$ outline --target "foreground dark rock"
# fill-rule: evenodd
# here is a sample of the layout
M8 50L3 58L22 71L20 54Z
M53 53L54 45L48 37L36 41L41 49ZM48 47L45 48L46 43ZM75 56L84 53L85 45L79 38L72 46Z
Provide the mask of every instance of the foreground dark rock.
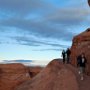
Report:
M82 32L82 33L78 35L73 38L73 43L71 49L72 54L71 55L72 64L76 66L77 62L76 58L78 58L76 57L82 53L85 53L86 59L87 57L88 65L88 66L86 70L87 74L89 74L90 76L90 28L89 28L84 32Z
M54 60L48 64L46 68L41 71L38 75L31 80L29 80L21 85L14 90L79 90L78 83L76 79L76 77L74 73L71 71L73 70L71 70L64 65L58 60Z

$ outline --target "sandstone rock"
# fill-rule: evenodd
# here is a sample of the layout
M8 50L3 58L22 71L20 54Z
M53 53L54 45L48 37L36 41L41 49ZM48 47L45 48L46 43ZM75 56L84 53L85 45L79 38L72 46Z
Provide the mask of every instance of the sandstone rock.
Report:
M82 32L82 33L78 35L73 38L73 43L71 49L71 53L72 51L71 56L72 64L76 66L77 60L76 58L78 58L76 57L82 53L85 53L85 55L87 59L88 63L88 66L87 71L89 75L90 73L90 28L89 28L84 32Z
M31 78L35 77L44 67L36 66L37 67L33 66L35 67L28 67L28 71L30 75Z
M26 76L27 72L26 68L27 69L24 65L20 64L0 64L0 90L13 90L16 86L29 79L30 79L30 78L29 74L28 76Z
M14 90L79 90L78 86L78 82L77 82L75 74L69 69L58 60L54 60L48 64L46 68L45 68L35 77L31 80L29 80L21 85Z
M27 67L21 64L0 64L0 90L12 90L19 85L24 82L28 80L32 80L30 79L32 78L40 72L42 68L38 67Z

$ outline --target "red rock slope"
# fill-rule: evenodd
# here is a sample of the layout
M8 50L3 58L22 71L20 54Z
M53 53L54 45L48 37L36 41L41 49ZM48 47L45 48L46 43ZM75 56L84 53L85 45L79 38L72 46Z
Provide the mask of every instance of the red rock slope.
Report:
M79 90L78 84L75 74L71 71L73 70L70 70L67 66L62 64L59 60L54 60L48 64L46 68L41 71L38 75L31 80L29 80L21 85L14 90Z

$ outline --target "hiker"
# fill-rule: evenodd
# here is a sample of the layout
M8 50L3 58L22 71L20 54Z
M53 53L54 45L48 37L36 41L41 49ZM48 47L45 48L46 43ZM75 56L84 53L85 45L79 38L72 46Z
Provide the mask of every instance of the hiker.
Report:
M81 55L78 55L77 58L77 64L78 72L80 75L80 65Z
M77 61L80 61L78 63L79 69L79 73L81 77L81 80L85 79L84 78L83 74L85 73L85 69L87 61L87 60L84 53L82 53L79 57L78 55Z
M69 48L66 50L67 59L67 63L70 63L70 58L71 52Z
M65 61L66 53L64 49L62 52L63 62L64 65L65 63Z

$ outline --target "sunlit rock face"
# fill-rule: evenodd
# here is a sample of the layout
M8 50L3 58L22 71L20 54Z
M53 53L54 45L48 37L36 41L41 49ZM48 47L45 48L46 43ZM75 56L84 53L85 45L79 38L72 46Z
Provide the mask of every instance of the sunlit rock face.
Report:
M72 64L75 65L77 64L77 56L81 54L81 53L85 53L86 59L87 57L88 65L88 72L90 75L90 29L89 27L86 31L81 33L73 38L73 41L71 49L72 54L71 55Z

